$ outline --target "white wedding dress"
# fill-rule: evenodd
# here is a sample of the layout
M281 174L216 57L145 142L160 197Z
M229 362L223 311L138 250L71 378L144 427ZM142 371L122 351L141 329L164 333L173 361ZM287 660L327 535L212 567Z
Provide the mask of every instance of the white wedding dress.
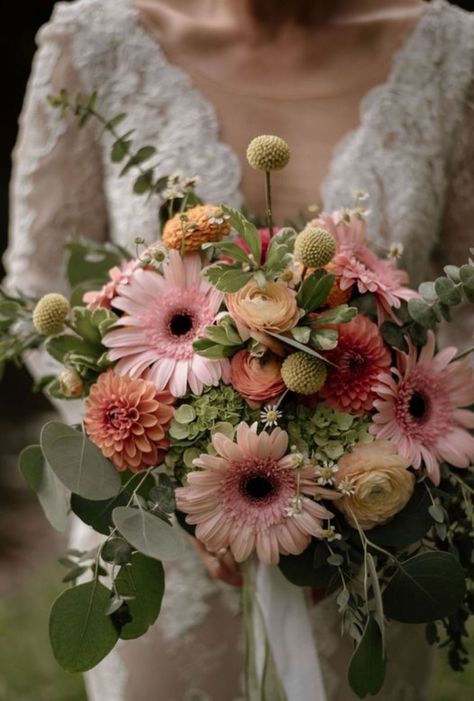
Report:
M201 177L198 193L208 201L240 206L240 168L237 156L221 140L213 106L192 87L189 77L166 60L157 43L141 25L131 0L81 0L57 5L52 21L39 32L39 45L20 123L20 136L14 155L11 242L6 258L9 285L35 295L62 288L63 241L76 233L101 241L107 238L127 247L137 234L152 242L158 234L156 204L132 194L132 174L118 179L118 167L109 161L109 143L92 121L79 130L74 119L61 120L48 104L46 96L66 86L72 94L101 88L101 110L112 116L124 110L129 115L120 127L135 129L135 145L154 143L159 153L158 175L166 175L178 170ZM404 262L415 284L438 268L438 261L454 263L465 262L469 246L474 246L474 90L474 18L442 0L434 0L395 59L387 82L369 92L361 107L360 124L337 147L321 193L325 209L350 206L354 189L370 192L369 234L373 242L385 246L394 240L404 243ZM192 551L169 570L162 613L151 635L120 647L86 677L90 701L230 701L241 697L240 680L242 666L237 592L208 578L198 557ZM430 654L424 641L422 627L393 627L388 641L389 671L384 691L375 698L387 701L430 701ZM355 700L345 681L347 661L351 653L350 641L341 639L333 598L328 598L310 611L329 701ZM78 523L73 534L75 545L87 548L93 536ZM468 339L473 333L466 316L456 332Z

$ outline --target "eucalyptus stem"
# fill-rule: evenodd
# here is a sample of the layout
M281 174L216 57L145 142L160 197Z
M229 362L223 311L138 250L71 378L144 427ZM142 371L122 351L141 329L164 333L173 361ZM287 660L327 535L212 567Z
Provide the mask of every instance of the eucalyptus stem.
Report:
M269 237L272 238L273 236L273 224L272 207L271 184L271 175L270 171L265 171L265 188L266 210L266 217L267 225L269 232Z

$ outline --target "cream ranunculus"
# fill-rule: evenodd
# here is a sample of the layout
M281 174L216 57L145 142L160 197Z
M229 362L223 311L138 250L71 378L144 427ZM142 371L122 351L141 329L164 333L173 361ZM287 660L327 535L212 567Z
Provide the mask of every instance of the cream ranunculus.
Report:
M334 504L344 515L349 524L355 527L357 522L362 529L366 530L385 523L402 510L409 500L413 492L416 477L406 469L410 466L410 462L398 454L395 447L390 442L381 440L366 444L358 444L352 451L341 458L338 463L338 470L335 476L335 483L343 492L344 496Z
M267 281L265 287L261 288L255 280L251 280L241 289L235 293L226 295L225 299L228 311L237 323L251 330L279 333L285 332L296 325L299 319L299 314L296 301L296 293L284 285L277 282Z

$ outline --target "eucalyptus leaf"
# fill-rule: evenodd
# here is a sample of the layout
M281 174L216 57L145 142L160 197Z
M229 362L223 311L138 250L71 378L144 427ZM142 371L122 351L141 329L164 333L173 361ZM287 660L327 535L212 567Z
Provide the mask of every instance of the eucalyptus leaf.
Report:
M359 698L365 698L368 694L374 695L382 688L385 676L385 662L382 641L382 635L379 627L373 616L369 615L362 637L351 659L348 672L348 678L350 686Z
M49 628L50 638L54 656L63 669L70 672L84 672L94 667L112 650L118 639L118 631L110 617L104 614L111 595L110 591L98 581L93 581L66 590L54 602L50 615Z
M163 595L165 582L163 566L157 560L147 557L140 553L134 553L129 564L122 567L115 580L115 585L120 596L127 599L127 605L131 620L121 627L120 635L121 639L132 639L142 636L155 621L159 614Z
M408 301L408 311L413 320L415 321L425 328L435 328L437 321L435 313L432 307L421 299L415 298Z
M114 536L106 540L101 549L101 557L105 562L117 565L124 565L131 561L132 553L132 549L129 543L123 538Z
M414 489L413 495L405 507L387 524L373 528L368 534L369 540L380 547L396 547L402 549L420 541L432 527L433 523L429 511L431 500L429 495L423 484L417 484Z
M328 273L318 270L305 279L298 292L297 299L298 305L308 313L324 305L331 290L334 283L335 277Z
M57 421L51 421L44 426L41 433L41 448L44 456L59 480L71 491L87 499L96 500L102 500L111 498L117 495L121 487L120 477L114 466L106 459L98 448L89 440L85 434Z
M160 518L144 510L130 507L117 507L113 513L113 522L123 537L141 553L158 560L169 561L179 558L184 552L184 542L181 534L177 528L167 524Z
M221 207L223 211L229 218L229 223L241 236L246 243L251 253L256 264L260 265L261 261L262 249L260 236L255 225L250 222L246 217L236 210L225 205Z
M458 286L449 278L445 277L439 277L434 284L436 292L441 302L449 306L454 306L460 304L462 300L462 293Z
M61 532L65 531L68 523L69 492L56 476L51 468L45 461L39 445L33 445L24 449L19 456L19 467L22 474L29 487L35 492L45 515L52 527Z
M391 619L407 623L425 623L438 620L450 615L462 604L465 593L465 577L463 569L455 556L447 552L437 551L418 554L401 563L384 591L383 600L386 615Z

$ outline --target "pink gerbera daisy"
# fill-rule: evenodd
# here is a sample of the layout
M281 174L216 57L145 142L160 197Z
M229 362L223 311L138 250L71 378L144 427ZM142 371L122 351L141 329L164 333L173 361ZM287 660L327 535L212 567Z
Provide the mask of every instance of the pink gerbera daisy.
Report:
M377 325L359 313L351 322L338 325L339 338L337 347L325 355L333 365L328 365L328 375L320 394L326 405L334 409L356 415L360 415L371 411L376 397L374 388L378 383L378 378L381 372L391 367L391 356L383 341Z
M392 370L392 374L383 373L376 388L379 398L374 403L378 413L374 415L371 431L379 439L388 439L396 445L399 453L409 459L413 467L419 469L423 463L433 483L438 484L440 479L439 461L445 461L456 467L467 467L474 459L474 438L466 429L474 429L474 413L464 408L474 403L474 373L467 359L451 362L457 352L456 348L447 348L435 355L435 335L430 331L427 343L417 358L417 352L411 342L408 354L399 352L398 368Z
M178 251L172 250L163 268L163 275L151 270L137 269L127 284L119 287L119 296L114 299L114 307L126 312L115 325L122 327L109 332L103 339L104 345L109 348L108 357L111 361L119 361L115 367L116 372L134 377L143 377L153 382L158 390L169 389L173 396L180 397L186 393L188 387L196 394L200 394L205 386L217 385L221 378L226 379L228 372L228 360L209 360L195 353L193 343L215 319L222 301L222 294L201 277L201 257L196 253L181 257Z
M266 564L277 564L280 554L299 554L305 550L312 536L322 536L322 519L332 518L332 514L309 497L318 493L327 493L316 484L314 467L303 468L300 472L300 501L297 509L292 507L297 494L297 473L294 462L295 455L287 454L288 434L279 428L257 435L257 424L249 425L241 423L237 429L236 443L221 433L214 434L212 442L218 456L203 454L194 461L194 465L202 469L188 474L188 485L176 490L178 508L188 514L186 522L197 525L196 536L212 552L229 547L237 561L244 561L255 549L259 559Z
M100 290L86 292L83 297L83 301L87 304L88 308L93 310L99 308L103 308L110 309L113 305L113 301L117 293L117 289L119 285L128 283L132 274L137 267L137 261L126 261L120 268L116 266L109 271L109 275L110 281L103 286Z
M346 290L356 286L359 293L363 294L369 292L374 294L377 305L378 318L380 323L388 316L394 318L393 309L400 308L402 300L408 300L419 296L417 292L407 287L409 277L405 271L397 269L392 260L382 259L368 248L366 234L366 221L359 216L354 215L347 219L337 212L332 215L323 215L315 221L319 225L330 231L336 239L337 247L336 254L331 263L331 273L336 276L341 290Z

